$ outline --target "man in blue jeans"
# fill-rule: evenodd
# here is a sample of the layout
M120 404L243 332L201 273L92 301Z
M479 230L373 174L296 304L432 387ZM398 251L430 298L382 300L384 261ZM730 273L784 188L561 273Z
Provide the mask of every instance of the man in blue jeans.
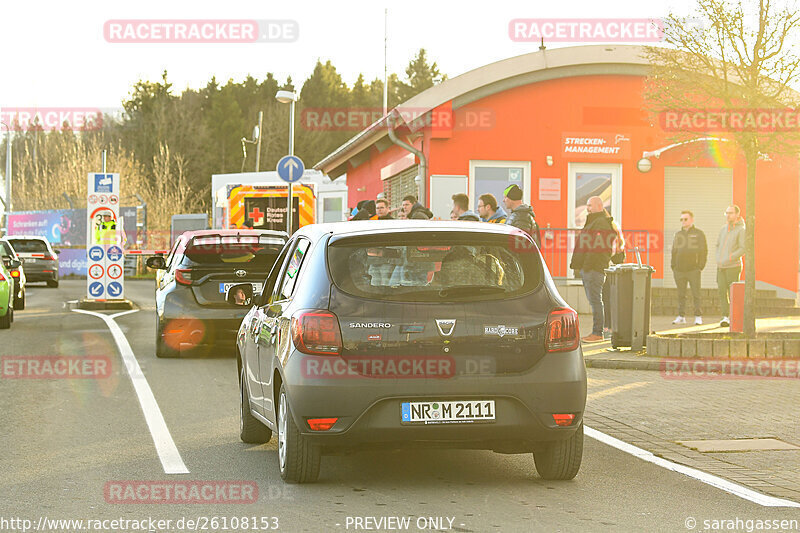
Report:
M582 338L583 342L596 342L603 341L604 311L602 296L602 290L605 279L605 270L608 266L612 253L613 242L616 237L611 221L611 217L605 209L601 197L593 196L587 200L587 214L586 223L577 238L575 250L570 265L571 269L580 270L585 292L592 308L593 320L592 334Z

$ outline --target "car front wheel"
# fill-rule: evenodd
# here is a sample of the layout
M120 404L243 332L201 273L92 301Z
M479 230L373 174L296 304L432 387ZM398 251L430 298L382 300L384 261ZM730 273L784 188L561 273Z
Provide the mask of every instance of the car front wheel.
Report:
M283 480L292 483L300 483L313 482L318 478L320 467L320 450L301 435L294 422L284 385L280 388L277 420L278 432L278 450L280 473Z
M272 438L272 431L252 415L247 388L245 372L243 366L240 375L240 439L246 443L266 443Z
M534 450L534 458L537 471L542 478L548 480L569 480L574 478L577 474L581 465L584 435L582 423L576 432L568 439L543 443L541 447Z

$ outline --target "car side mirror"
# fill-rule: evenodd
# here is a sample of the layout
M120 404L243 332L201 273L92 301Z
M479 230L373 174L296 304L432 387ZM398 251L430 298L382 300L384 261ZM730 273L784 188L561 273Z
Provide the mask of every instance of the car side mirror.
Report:
M10 261L8 267L10 269L15 269L20 267L22 263L20 262L22 261L14 259Z
M237 306L248 306L252 305L253 297L254 293L252 284L248 283L237 284L230 287L226 293L226 300L230 305Z
M152 256L147 258L145 262L146 266L154 269L161 270L166 268L166 264L164 256L159 255L155 255L157 256Z

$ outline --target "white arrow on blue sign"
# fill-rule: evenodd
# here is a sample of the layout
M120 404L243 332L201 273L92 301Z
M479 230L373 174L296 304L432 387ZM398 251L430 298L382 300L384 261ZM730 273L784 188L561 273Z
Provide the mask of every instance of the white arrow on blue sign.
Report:
M104 291L104 285L100 282L94 282L89 285L89 294L96 298L102 295Z
M121 296L122 292L122 287L120 283L116 282L112 282L108 284L107 290L109 294L113 297Z
M300 180L305 170L304 164L298 156L287 155L280 159L277 165L277 171L280 178L286 182L293 183Z

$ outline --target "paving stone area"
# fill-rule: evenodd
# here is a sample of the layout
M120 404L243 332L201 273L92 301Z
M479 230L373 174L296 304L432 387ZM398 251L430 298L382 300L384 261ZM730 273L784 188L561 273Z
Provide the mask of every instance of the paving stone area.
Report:
M683 440L764 438L775 438L800 447L800 418L797 413L800 396L800 382L793 380L763 379L737 380L665 380L658 372L590 368L588 403L585 418L587 425L666 459L711 473L769 495L800 502L800 450L711 453L701 453L676 443Z

